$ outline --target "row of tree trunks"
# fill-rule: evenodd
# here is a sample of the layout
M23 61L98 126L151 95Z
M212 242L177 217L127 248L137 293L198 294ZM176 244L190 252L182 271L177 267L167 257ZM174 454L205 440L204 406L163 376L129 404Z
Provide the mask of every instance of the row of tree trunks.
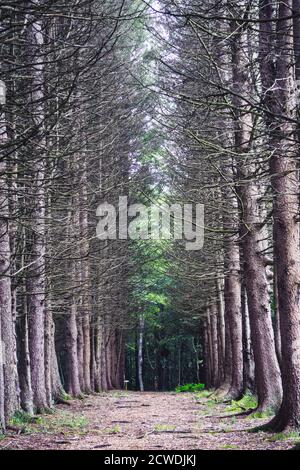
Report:
M117 16L132 7L124 5L118 8L114 0L103 3L98 0L57 3L34 0L12 10L8 6L0 9L1 23L1 37L5 37L1 50L0 113L0 338L0 430L3 430L16 410L21 409L30 414L41 413L66 398L66 392L72 397L123 386L126 327L121 326L126 312L126 289L121 270L127 267L126 242L116 249L106 249L110 242L97 239L97 206L113 194L115 198L122 182L124 193L128 191L129 155L133 155L139 142L128 137L132 121L140 124L140 120L129 111L133 97L125 92L130 80L119 83L119 71L132 44L116 55L117 42L114 38L122 26Z
M239 157L237 168L236 199L239 203L240 228L236 241L233 236L227 237L224 248L225 282L224 292L225 310L225 379L216 393L225 393L229 396L238 396L244 391L255 391L258 395L258 411L272 410L276 415L266 428L278 431L299 427L300 415L300 381L299 276L300 268L299 207L299 127L296 120L299 115L299 101L296 81L300 78L299 66L300 48L299 18L300 0L288 0L278 3L277 10L268 0L260 0L259 5L259 69L261 78L264 130L267 159L252 159L250 154L255 153L255 145L252 140L254 130L253 111L251 105L252 79L249 75L248 49L249 45L247 25L232 20L230 32L233 89L232 100L234 111L234 142L235 152ZM214 367L218 367L214 352L214 321L210 306L203 324L203 339L206 369L206 380L211 387L216 387ZM265 255L270 249L267 240L271 238L266 225L267 211L262 202L265 188L257 183L254 176L262 167L269 172L272 193L273 221L274 263ZM238 368L238 389L232 388L232 378ZM274 300L274 325L272 325L270 292ZM238 325L233 323L231 309L235 308ZM223 214L224 228L228 230L227 215ZM227 205L230 200L227 189L223 194ZM240 16L239 5L233 8L236 17ZM238 340L234 335L236 330L239 334ZM252 380L255 373L255 386ZM234 349L237 344L239 353Z

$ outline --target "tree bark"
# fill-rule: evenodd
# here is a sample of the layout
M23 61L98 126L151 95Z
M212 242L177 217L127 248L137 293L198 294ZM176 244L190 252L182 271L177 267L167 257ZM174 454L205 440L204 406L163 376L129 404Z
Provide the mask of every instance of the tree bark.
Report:
M107 381L107 367L105 350L106 348L106 334L104 325L102 325L101 344L101 379L102 389L103 391L107 391L109 389Z
M281 376L276 354L269 300L268 283L265 266L265 261L261 251L262 232L259 202L259 194L257 186L251 178L254 169L246 160L240 162L238 167L239 185L238 189L241 205L241 237L244 263L243 265L244 277L247 294L251 332L251 337L254 355L258 401L258 411L268 410L277 411L281 403L282 393ZM235 110L235 139L236 151L240 153L242 157L247 155L251 148L251 131L253 126L251 112L247 100L252 95L247 70L247 62L245 58L247 53L247 34L233 21L232 28L232 35L233 81L236 93L233 99Z
M48 407L50 407L53 405L52 390L51 376L52 360L52 351L53 353L52 345L53 323L51 308L50 302L48 298L46 302L45 317L45 382L46 396Z
M6 160L2 157L0 160L0 247L0 316L2 335L2 355L4 359L2 364L3 372L4 400L5 419L9 419L16 410L18 406L17 373L17 367L15 359L16 348L15 325L13 317L12 306L11 273L11 268L10 264L11 258L9 230L9 196L6 172ZM0 145L2 146L7 140L7 133L4 113L0 113Z
M29 348L28 318L26 295L26 286L24 282L21 289L23 289L22 296L22 312L18 320L18 368L20 387L20 400L21 408L31 415L34 413L33 399L33 395L31 377L30 357ZM23 233L23 245L22 268L25 264L25 251L26 242L25 233Z
M141 314L139 318L139 324L138 345L138 371L139 389L142 393L144 391L143 374L143 342L144 332L145 320L143 315Z
M224 269L225 273L224 296L226 346L225 351L225 380L220 389L219 395L227 397L230 399L237 399L241 396L243 389L243 359L242 328L241 293L240 255L239 246L239 219L237 195L232 187L234 182L234 178L232 170L232 160L230 156L227 162L223 165L222 172L226 185L222 185L222 195L224 202L224 206L222 217L224 230L228 231L231 234L224 236ZM227 125L229 134L232 135L232 129L230 132L230 126Z
M250 327L249 314L246 290L244 284L242 287L242 307L243 329L243 346L244 368L244 388L243 392L246 394L248 393L255 394L255 367L254 363L253 350L251 340L251 331Z
M106 378L107 386L108 390L113 390L113 386L111 378L112 369L111 360L111 350L110 352L111 345L111 337L112 331L111 333L111 328L107 328L105 338L105 353L106 373Z
M265 21L260 23L260 70L264 85L263 90L266 108L265 118L270 136L270 147L272 151L270 161L270 174L273 193L274 246L277 275L278 303L279 310L282 351L282 372L283 398L281 407L274 419L269 423L268 427L278 431L288 428L299 428L300 418L300 315L299 311L300 295L299 287L300 283L299 220L299 184L297 172L297 157L299 150L299 146L295 144L296 126L286 118L295 117L296 108L293 63L293 24L290 18L293 6L299 12L299 2L288 0L279 3L278 14L276 51L274 51L270 38L271 30L267 25L273 16L272 9L266 0L260 0L260 19ZM275 68L270 69L265 57L277 58ZM281 116L274 124L268 112ZM296 56L296 68L298 68L298 50ZM269 88L265 87L270 84Z
M4 372L3 367L4 357L2 336L1 325L1 321L0 323L0 433L4 433L6 429L5 413L4 408Z
M81 292L81 301L80 310L82 322L82 335L83 343L82 347L83 369L83 382L84 386L83 390L88 394L91 390L91 376L90 372L91 368L91 353L90 330L90 294L89 271L89 266L88 259L89 253L88 230L88 216L87 207L88 203L87 198L87 178L86 157L83 155L83 174L81 180L82 190L81 188L79 221L80 227L80 252L81 260L80 264Z
M281 342L280 321L280 316L278 300L278 289L277 284L278 280L277 273L277 264L275 261L274 272L273 284L274 306L274 316L275 314L274 322L274 326L275 344L276 352L279 363L281 367L282 359L282 347Z
M224 309L223 295L222 282L223 280L219 278L216 283L217 298L217 309L218 315L217 319L218 339L218 358L219 370L218 383L219 385L224 382L225 368L224 364L225 360L225 332ZM198 374L198 366L197 364L197 376ZM197 363L198 365L198 360Z
M227 273L225 280L225 289L224 293L225 297L225 317L228 322L228 328L227 333L230 333L231 373L232 373L230 387L226 396L231 399L236 399L241 396L243 389L243 356L242 333L241 291L240 270L240 264L239 247L236 240L236 235L235 235L225 242L225 269Z
M219 362L218 341L217 318L217 307L215 303L213 303L209 310L210 320L211 331L212 353L212 386L216 389L219 385L218 379L219 377Z
M77 334L76 306L74 302L72 303L70 313L66 315L66 350L67 372L67 379L66 392L75 397L80 396L81 392L80 382L79 377L78 360L77 339L78 332Z
M47 406L45 379L44 329L45 315L45 189L44 183L45 173L45 162L42 154L36 154L36 149L46 149L44 118L44 68L41 50L44 45L44 38L42 22L33 15L30 15L27 28L28 56L28 64L31 68L30 104L35 131L36 147L32 146L35 158L32 171L33 171L32 185L34 189L35 197L33 205L30 209L31 213L31 233L28 245L30 266L27 270L26 283L29 334L29 344L31 375L34 405L37 412L42 412ZM34 3L37 8L40 4L40 0L35 0Z
M51 363L51 394L54 402L58 402L64 397L65 393L62 383L60 375L58 361L55 344L55 325L53 321L52 325L51 344L52 351L51 356L52 365Z

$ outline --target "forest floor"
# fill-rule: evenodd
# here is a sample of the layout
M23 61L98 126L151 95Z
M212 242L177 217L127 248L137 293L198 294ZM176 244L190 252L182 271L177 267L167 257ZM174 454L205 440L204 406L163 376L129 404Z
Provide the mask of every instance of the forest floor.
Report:
M100 450L187 450L192 449L229 450L233 449L250 450L255 449L262 450L267 449L276 450L291 449L297 442L296 436L284 436L265 433L251 433L247 431L270 419L252 419L234 416L228 410L228 405L216 403L212 400L189 393L155 392L110 392L70 401L70 405L58 405L53 413L35 418L33 422L22 423L22 419L14 419L12 428L5 437L0 438L0 449L69 450L91 449Z

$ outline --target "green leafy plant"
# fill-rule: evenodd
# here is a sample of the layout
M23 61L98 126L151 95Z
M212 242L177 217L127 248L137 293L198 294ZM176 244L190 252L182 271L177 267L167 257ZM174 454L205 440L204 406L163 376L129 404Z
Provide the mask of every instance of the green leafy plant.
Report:
M42 422L42 418L41 417L33 416L23 411L16 411L8 423L12 426L21 427L25 425L34 423L38 424Z
M175 390L177 393L186 392L196 392L203 391L205 387L205 385L201 383L197 384L188 384L177 386Z
M252 409L254 410L257 406L257 400L255 396L249 394L245 394L240 400L232 400L230 405L226 407L226 411L233 412L240 412L247 411Z
M68 418L62 420L60 424L61 424L61 426L68 428L75 431L84 429L87 425L88 424L88 420L83 416L75 416Z

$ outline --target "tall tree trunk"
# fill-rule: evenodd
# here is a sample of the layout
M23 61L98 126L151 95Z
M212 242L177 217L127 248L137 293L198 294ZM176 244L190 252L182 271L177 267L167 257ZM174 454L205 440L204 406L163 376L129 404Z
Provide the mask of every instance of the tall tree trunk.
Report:
M225 348L224 371L224 381L220 388L219 393L222 397L222 395L226 396L230 390L233 384L233 363L234 361L232 357L232 337L230 323L230 319L226 316L228 312L227 313L225 308ZM240 383L239 379L236 383Z
M78 361L77 338L78 332L77 334L76 306L74 300L71 306L70 313L66 315L66 350L67 372L67 380L66 391L71 395L75 397L79 396L81 393L81 389L79 375Z
M4 433L6 429L5 413L4 406L4 371L3 367L4 363L4 357L3 344L1 326L1 320L0 323L0 433Z
M217 318L217 308L215 303L213 303L209 310L210 320L211 331L212 353L212 386L216 389L219 385L218 381L219 375L219 362L218 341Z
M80 387L82 391L83 392L85 388L84 377L84 343L83 328L82 324L83 320L81 315L82 311L81 309L78 309L78 305L76 305L76 312L77 334L77 343L78 371ZM73 304L72 307L73 309Z
M29 348L28 318L26 295L26 286L24 282L22 284L22 304L21 315L19 316L18 327L18 370L20 385L20 403L23 410L30 414L34 414L33 395L31 377L30 357ZM26 241L25 232L23 229L23 253L21 262L23 270L25 265L25 253Z
M20 385L20 400L21 406L23 410L30 414L34 414L33 399L33 394L31 380L30 357L29 350L28 327L27 309L25 308L23 313L19 321L19 353L18 366Z
M211 321L210 310L207 306L205 316L206 314L206 321L207 343L207 361L209 373L209 388L215 387L214 386L214 369L213 350L212 329L211 325Z
M102 387L101 387L103 391L107 391L109 387L108 388L107 375L107 367L105 350L106 348L106 334L105 327L102 323L101 345L101 381Z
M101 346L102 342L102 338L101 319L99 313L98 313L96 318L95 321L96 324L95 329L95 391L99 393L102 389L101 372L101 357L102 351Z
M87 178L86 157L83 155L83 174L81 179L81 183L80 210L79 220L80 226L80 252L81 260L80 265L81 287L80 285L81 293L81 312L82 324L83 346L83 375L84 391L88 394L91 390L91 377L90 373L91 363L90 323L90 294L89 271L89 264L88 259L89 253L88 230L88 211L87 188Z
M255 168L249 166L247 160L239 162L239 191L241 206L241 235L244 264L243 269L248 302L251 333L255 364L256 382L258 398L258 411L268 410L277 411L281 403L282 394L281 377L275 349L274 335L271 318L265 260L261 252L262 233L259 200L259 194L257 186L251 179ZM252 95L247 70L247 36L237 23L233 21L232 28L232 48L233 70L233 81L236 93L233 99L235 110L235 139L236 151L240 153L242 157L247 155L251 148L251 131L253 127L251 112L247 99Z
M225 354L225 378L218 395L227 397L230 399L236 399L241 396L243 389L243 355L242 332L241 290L240 260L239 243L239 220L237 196L232 188L233 182L232 163L230 158L223 167L222 170L226 184L222 186L222 195L224 202L224 206L222 217L224 230L231 233L224 238L224 261L225 281L224 288L225 332L226 337ZM229 127L228 133L231 135L230 126Z
M138 371L139 389L142 393L144 391L143 374L143 342L144 332L145 320L143 314L141 314L139 318L139 324L138 345Z
M218 314L217 318L218 340L218 359L219 369L218 384L223 384L224 380L225 372L224 367L225 369L224 361L225 363L225 329L224 314L223 289L222 290L223 279L218 278L216 283L217 299L217 310ZM197 362L197 376L198 374L198 360Z
M278 281L277 272L277 264L275 260L273 283L274 308L274 312L275 316L274 323L274 328L275 342L276 352L279 364L281 365L282 359L282 347L281 342L280 321L280 314L278 300L278 289L277 285Z
M52 345L53 323L51 308L49 298L46 302L45 317L45 381L46 397L48 406L50 407L53 405L52 390L51 376L52 360L52 351L53 353Z
M79 372L78 338L78 315L76 298L77 294L77 269L78 263L76 259L71 259L70 279L71 291L71 299L69 310L64 317L64 329L66 349L65 348L66 356L66 392L72 396L76 397L80 396L82 390L81 387ZM74 208L68 215L68 231L67 235L72 244L76 246L76 230L78 218L77 219L76 201L76 197L72 201Z
M90 360L90 372L91 390L95 392L96 371L96 324L95 320L91 314L90 340L90 344L91 348L90 353L91 357Z
M124 387L125 369L124 370L125 364L125 346L124 333L122 330L118 330L116 334L117 340L117 348L116 352L117 356L116 369L116 378L115 378L117 389L121 389Z
M227 332L230 336L230 347L231 369L231 380L230 387L226 396L231 399L236 399L241 396L243 389L243 356L242 333L241 289L240 272L240 262L239 249L235 235L225 242L225 269L227 273L225 280L225 317L228 322L228 328Z
M266 108L280 117L274 124L267 110L266 115L266 121L270 135L271 156L270 161L270 173L273 192L274 246L277 275L278 303L279 308L282 351L282 368L283 400L280 410L268 427L280 431L287 428L299 428L300 418L300 309L300 276L299 229L299 183L297 171L297 157L299 153L299 145L295 145L296 135L296 126L288 119L295 117L296 108L295 95L293 60L293 24L291 19L292 7L299 12L299 2L288 0L279 3L278 11L276 52L277 58L275 70L270 68L265 57L275 57L270 38L270 29L266 24L272 17L272 10L265 0L260 1L260 19L265 21L260 26L260 43L261 71L262 81L266 80L264 88ZM279 85L266 90L266 85L275 83ZM296 51L296 69L298 66L298 51Z
M207 328L206 320L204 319L202 322L201 330L200 332L202 339L202 349L203 359L204 365L203 363L204 371L204 381L206 389L209 389L211 380L210 379L210 374L209 355L209 351ZM180 381L177 385L181 385Z
M18 407L17 373L15 357L16 349L16 341L14 327L15 327L12 310L11 272L11 268L10 264L11 258L9 230L9 211L7 175L6 176L7 167L5 157L0 159L0 255L0 316L2 335L2 353L4 360L2 365L3 371L4 399L4 407L6 420L10 418ZM7 133L4 113L0 113L0 147L7 142Z
M37 149L46 149L44 120L45 116L44 111L44 60L41 56L41 51L44 46L44 34L41 20L32 15L29 19L27 28L28 54L28 64L31 68L31 75L30 102L33 122L35 127L35 138L32 146L32 150L35 160L33 167L32 185L34 189L35 199L31 208L30 242L28 246L29 252L29 266L27 270L26 283L29 332L29 344L32 388L35 408L37 412L42 412L47 406L45 382L44 326L45 316L45 198L45 165L43 150L37 154ZM39 7L40 1L34 0L35 7Z
M111 373L110 371L111 382L113 389L116 389L117 388L115 379L116 363L116 354L115 356L116 350L115 335L115 331L112 331L111 335L110 336L110 344L108 352L109 352L110 361L110 365Z
M248 306L246 290L244 284L242 287L242 307L243 329L243 346L244 368L244 388L243 392L248 393L255 394L255 367L254 363L253 350L251 340L251 331L250 326Z
M111 355L110 351L111 345L111 337L112 333L111 328L110 326L106 331L105 340L105 352L106 372L106 379L108 390L113 390L113 385L111 379L112 366L111 363Z
M60 375L58 361L55 344L55 325L52 321L51 344L51 359L52 363L51 368L51 394L54 402L58 402L64 397L65 393L62 383Z

